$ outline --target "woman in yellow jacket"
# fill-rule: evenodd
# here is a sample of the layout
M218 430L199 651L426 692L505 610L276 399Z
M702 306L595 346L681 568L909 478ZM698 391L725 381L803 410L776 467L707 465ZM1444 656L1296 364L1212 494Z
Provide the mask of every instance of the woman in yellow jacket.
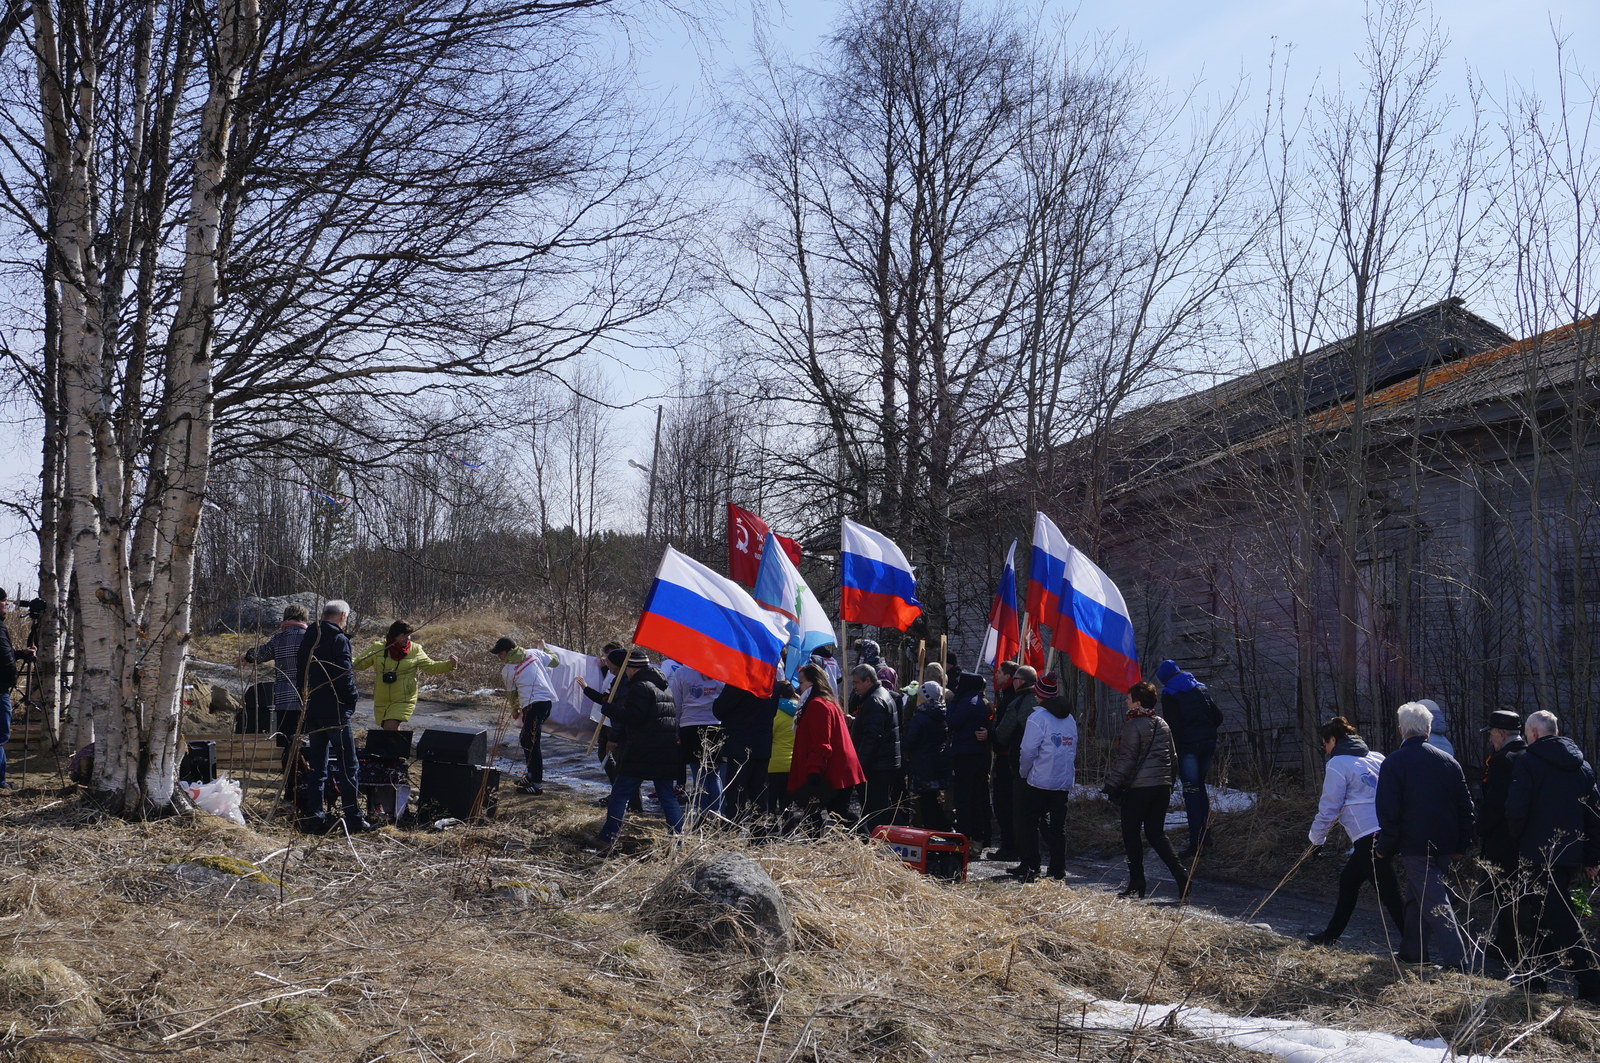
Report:
M403 621L395 621L389 629L385 640L375 642L353 662L356 669L375 669L380 673L374 685L374 712L377 725L386 730L398 730L401 724L410 719L416 707L419 694L417 675L419 671L431 674L451 672L457 665L458 659L454 654L444 661L433 661L418 643L411 641L412 626Z

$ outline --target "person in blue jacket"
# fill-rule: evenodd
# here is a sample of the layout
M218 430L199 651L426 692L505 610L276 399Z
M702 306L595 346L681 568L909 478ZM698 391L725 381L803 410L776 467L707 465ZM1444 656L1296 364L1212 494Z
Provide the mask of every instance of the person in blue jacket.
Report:
M1210 820L1210 804L1206 781L1217 748L1218 731L1224 717L1202 683L1172 660L1163 660L1158 667L1157 676L1164 683L1161 695L1162 712L1171 730L1178 760L1177 769L1183 795L1188 825L1188 848L1185 862L1203 847Z

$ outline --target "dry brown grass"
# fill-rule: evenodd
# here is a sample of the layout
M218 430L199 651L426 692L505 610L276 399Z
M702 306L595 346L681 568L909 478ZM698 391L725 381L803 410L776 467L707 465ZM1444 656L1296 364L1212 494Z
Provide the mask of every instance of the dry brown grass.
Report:
M137 824L99 818L67 791L18 797L0 814L0 919L13 955L38 966L0 969L0 1054L45 1060L145 1058L145 1052L222 1060L522 1060L822 1060L1031 1059L1248 1060L1262 1057L1164 1026L1140 1030L1083 1030L1081 995L1206 1005L1235 1014L1267 1014L1497 1046L1553 1013L1554 999L1527 1000L1458 974L1418 980L1371 956L1305 948L1275 935L1177 909L1128 904L1092 890L1055 885L940 884L850 837L749 847L734 838L692 838L673 848L650 817L627 828L623 855L604 861L580 850L600 812L574 801L512 797L501 821L476 829L308 839L288 832L266 784L251 787L244 829L206 816ZM751 957L683 952L649 933L638 909L672 861L710 846L742 847L771 873L792 909L797 945L787 956ZM1517 1047L1521 1058L1592 1059L1600 1041L1591 1011L1566 1011ZM196 886L179 880L165 861L217 856L251 862L283 885Z

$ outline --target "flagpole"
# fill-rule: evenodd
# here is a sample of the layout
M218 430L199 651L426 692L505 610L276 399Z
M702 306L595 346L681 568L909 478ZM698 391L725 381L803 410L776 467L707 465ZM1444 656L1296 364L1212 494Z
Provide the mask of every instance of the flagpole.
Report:
M1021 617L1015 662L1019 664L1025 659L1029 615L1025 610Z
M624 653L624 662L613 674L613 681L604 704L608 710L613 704L622 681L622 674L627 666L627 660L633 649L631 641ZM585 760L593 754L597 745L600 731L608 714L602 709L602 718L597 722L586 749Z

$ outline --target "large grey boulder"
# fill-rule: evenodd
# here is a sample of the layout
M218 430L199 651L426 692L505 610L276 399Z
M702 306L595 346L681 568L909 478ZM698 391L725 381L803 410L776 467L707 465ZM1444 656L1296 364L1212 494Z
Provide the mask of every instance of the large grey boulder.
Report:
M323 599L311 592L298 592L292 594L273 597L245 597L222 607L212 629L217 632L272 632L281 623L283 611L290 604L304 605L312 621L318 617Z
M759 863L740 853L727 852L692 858L675 867L647 894L640 914L650 929L688 948L736 951L758 956L785 952L792 946L793 922L777 886Z

